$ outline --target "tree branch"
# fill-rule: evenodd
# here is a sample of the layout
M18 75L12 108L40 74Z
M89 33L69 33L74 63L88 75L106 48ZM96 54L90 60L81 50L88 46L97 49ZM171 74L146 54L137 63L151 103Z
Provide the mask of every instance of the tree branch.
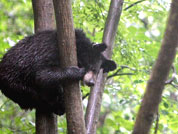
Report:
M11 100L7 99L0 107L0 111L2 109L5 104L6 106L6 102L7 103Z
M176 74L177 76L175 67L176 66L172 65L172 71L173 69L172 77L164 83L167 84L171 84L176 78Z
M159 117L159 112L158 110L156 117L156 121L154 134L157 134L158 129L159 125L159 119L160 115Z
M96 132L96 126L98 119L100 111L102 95L103 93L105 81L107 75L105 74L103 74L103 70L102 68L99 72L97 80L95 85L91 90L90 97L89 95L89 100L88 104L85 118L87 131L87 134L95 134ZM112 50L116 33L118 25L118 24L122 10L123 0L112 0L111 2L109 11L105 27L103 39L103 42L107 44L107 49L104 53L104 56L108 58L111 58Z
M140 109L137 116L136 121L134 128L133 134L148 134L150 130L155 115L158 111L158 107L161 100L162 95L165 84L165 82L169 74L169 72L176 54L176 49L178 45L178 19L178 1L174 0L172 0L171 8L168 20L167 26L162 44L158 57L154 66L152 70L152 72L146 88L146 91L144 95Z
M138 4L145 1L146 0L140 0L130 5L123 10L125 11Z
M123 75L134 75L134 73L118 73L121 71L126 68L130 68L128 69L135 71L137 69L131 68L125 65L121 65L119 69L116 70L116 72L108 76L107 75L107 80L113 77Z
M173 69L172 77L164 83L166 84L164 85L168 85L168 84L174 87L174 88L178 88L178 85L174 83L174 79L175 80L177 75L176 71L175 66L172 65L172 71Z

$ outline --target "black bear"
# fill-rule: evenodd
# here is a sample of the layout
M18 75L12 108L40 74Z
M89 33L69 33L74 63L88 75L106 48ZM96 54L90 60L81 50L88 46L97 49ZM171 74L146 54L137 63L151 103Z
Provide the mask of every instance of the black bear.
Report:
M75 32L77 49L78 67L60 68L59 64L59 54L57 42L57 32L54 30L45 31L29 36L24 39L20 41L5 54L0 63L0 88L3 94L15 102L19 104L22 109L31 109L36 108L44 112L52 112L56 114L61 115L65 112L63 96L63 83L72 80L83 80L86 85L90 86L94 86L95 79L99 69L103 68L104 72L108 72L113 70L117 67L114 61L106 59L101 53L106 49L106 45L103 43L99 44L95 44L90 41L82 30L76 29Z

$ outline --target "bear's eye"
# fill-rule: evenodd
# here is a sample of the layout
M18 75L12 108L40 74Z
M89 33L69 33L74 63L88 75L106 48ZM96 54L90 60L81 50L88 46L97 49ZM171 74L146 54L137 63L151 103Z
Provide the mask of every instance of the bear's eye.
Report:
M90 67L90 70L94 72L96 74L97 74L99 70L101 65L98 63L96 64L94 64L94 65Z
M95 73L97 73L97 69L90 69Z

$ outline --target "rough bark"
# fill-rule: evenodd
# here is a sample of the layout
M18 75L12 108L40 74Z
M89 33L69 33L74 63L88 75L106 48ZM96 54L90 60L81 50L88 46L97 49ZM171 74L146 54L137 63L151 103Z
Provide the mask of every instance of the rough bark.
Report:
M55 29L55 21L53 4L52 0L32 0L33 11L34 13L34 18L35 32L37 32L50 29ZM36 134L57 134L57 116L51 113L42 113L38 111L38 108L36 111Z
M75 41L75 37L73 25L73 21L71 5L71 1L69 0L53 0L55 9L56 20L58 37L58 42L60 54L60 63L61 67L73 66L77 66L76 47ZM67 126L68 134L85 134L85 127L83 113L82 103L81 94L78 82L70 82L72 83L68 83L64 84L65 107L67 122Z
M34 15L35 24L34 22L35 30L35 32L37 32L50 29L55 29L55 19L54 12L53 1L51 0L32 0L32 3Z
M37 110L36 111L36 134L56 134L58 133L57 126L57 116L51 113L42 113Z
M176 52L176 48L178 44L178 1L176 0L172 0L171 8L168 21L167 26L162 44L161 49L159 53L158 58L152 70L151 76L147 84L146 91L144 95L140 109L137 116L136 121L133 132L133 134L148 134L150 130L151 126L151 125L158 110L158 107L161 100L162 93L164 88L165 82L167 78L173 61L175 57Z
M97 124L100 111L102 96L104 90L105 82L105 81L107 74L103 74L103 70L101 69L98 75L98 77L95 85L91 90L91 92L89 98L89 102L87 108L85 119L86 122L87 134L95 134L96 132L96 124ZM106 58L111 58L113 45L118 25L118 23L120 19L120 14L121 16L123 1L125 0L112 0L110 6L108 15L107 20L105 26L103 38L103 43L104 41L107 45L107 49L104 53L104 56L108 57Z

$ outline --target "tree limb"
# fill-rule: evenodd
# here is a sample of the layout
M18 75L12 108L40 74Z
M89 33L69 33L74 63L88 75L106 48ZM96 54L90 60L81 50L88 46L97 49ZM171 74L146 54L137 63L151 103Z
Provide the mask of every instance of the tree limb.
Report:
M160 116L159 115L159 111L158 111L156 116L156 120L155 127L154 134L158 134L157 133L159 126L159 120Z
M98 119L100 111L102 95L103 93L105 81L107 75L105 74L103 74L103 70L102 68L99 72L97 80L95 85L91 90L90 97L89 95L89 100L88 104L85 118L87 131L87 134L95 134L96 132L96 126ZM104 53L104 56L108 58L111 58L112 50L116 33L118 25L118 24L122 10L123 0L112 0L111 2L109 11L105 27L103 39L103 42L107 44L107 49Z
M126 68L130 68L128 69L135 71L137 69L131 68L125 65L121 65L120 68L117 69L116 72L108 76L107 75L107 80L113 77L123 75L134 75L134 73L118 73L121 71Z
M174 66L172 64L172 71L173 69L172 77L168 80L164 83L166 84L170 84L175 80L177 73L176 75L176 70Z
M140 0L130 5L123 10L125 11L138 4L145 1L146 0Z
M137 116L136 121L133 132L133 134L148 134L150 130L155 115L158 111L158 107L161 100L162 95L165 84L165 82L169 74L169 72L176 54L176 49L178 45L178 19L178 1L174 0L172 0L171 8L168 20L167 26L162 44L158 57L154 66L149 80L147 84L146 91L144 95L140 109Z

